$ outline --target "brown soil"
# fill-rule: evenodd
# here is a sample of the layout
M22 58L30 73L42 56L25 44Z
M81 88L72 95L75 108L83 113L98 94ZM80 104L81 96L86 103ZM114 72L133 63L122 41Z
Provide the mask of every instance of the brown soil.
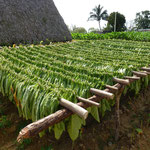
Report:
M72 150L70 149L79 150L150 150L150 87L140 93L139 96L135 97L131 96L132 97L123 97L121 101L122 102L120 111L121 117L120 139L117 143L114 138L115 132L115 115L114 110L105 115L106 117L102 119L101 124L98 123L91 117L88 118L86 126L82 128L82 133L78 139L74 142L71 141L67 133L63 133L59 141L55 140L53 133L47 134L43 137L39 139L39 136L33 138L33 139L25 141L24 143L20 145L16 143L16 138L20 129L29 123L18 116L17 110L13 104L9 102L6 98L0 96L0 110L0 118L2 115L6 115L8 119L12 123L7 127L0 130L0 150L14 150L18 149L23 150L23 149L28 150Z

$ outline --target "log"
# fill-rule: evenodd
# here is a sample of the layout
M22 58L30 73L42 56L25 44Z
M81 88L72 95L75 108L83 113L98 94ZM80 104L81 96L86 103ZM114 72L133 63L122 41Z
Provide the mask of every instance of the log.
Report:
M134 76L126 76L123 78L127 79L132 80L140 80L140 77Z
M109 89L111 91L117 92L118 90L118 88L114 86L106 85L105 87Z
M150 72L150 68L143 67L140 69L148 72Z
M60 100L60 105L61 105L66 108L78 115L85 120L88 116L88 111L81 107L76 104L73 103L69 101L62 98Z
M114 99L114 94L113 94L109 92L103 91L105 90L100 90L92 88L90 90L91 94L92 93L98 96L99 96L110 99Z
M77 97L78 100L85 103L88 103L95 106L100 106L100 104L96 102L83 98L79 97Z
M147 75L147 74L143 72L133 71L132 72L133 74L139 77L146 77Z
M130 81L127 79L123 79L115 78L114 76L113 81L114 81L120 84L125 85L130 85Z

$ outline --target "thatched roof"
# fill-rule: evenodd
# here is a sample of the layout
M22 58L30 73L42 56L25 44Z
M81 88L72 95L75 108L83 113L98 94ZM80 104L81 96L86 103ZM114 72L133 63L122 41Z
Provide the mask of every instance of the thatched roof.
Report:
M14 44L23 43L32 43L49 40L52 41L64 41L71 40L71 36L66 25L65 24L63 19L60 15L53 1L54 0L0 0L0 45L5 44L11 44L16 43Z

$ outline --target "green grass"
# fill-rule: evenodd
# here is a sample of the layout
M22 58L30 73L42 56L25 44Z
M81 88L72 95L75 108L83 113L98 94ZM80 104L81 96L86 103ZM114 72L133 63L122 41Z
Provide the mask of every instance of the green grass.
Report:
M122 78L126 75L132 75L131 70L139 70L140 67L147 66L150 62L150 42L143 42L120 40L86 40L82 41L77 41L65 43L60 43L49 45L40 45L22 46L22 45L13 48L5 47L0 51L0 91L12 101L16 104L20 115L27 119L31 119L33 122L55 112L60 109L58 98L64 98L75 103L77 103L76 96L87 97L91 96L89 89L92 88L104 89L104 85L107 84L113 85L114 84L112 79L114 76ZM79 133L78 128L73 129L71 125L76 121L77 117L71 117L70 119L54 126L55 137L59 138L67 125L67 129L73 140L77 137ZM103 115L106 110L110 110L110 106L114 104L114 102L103 100L99 109ZM137 93L141 87L141 82L139 81L129 87ZM97 107L90 110L96 120L99 120L98 111ZM148 78L145 78L144 85L148 85ZM82 120L78 119L79 124L84 124ZM71 131L76 129L75 133Z

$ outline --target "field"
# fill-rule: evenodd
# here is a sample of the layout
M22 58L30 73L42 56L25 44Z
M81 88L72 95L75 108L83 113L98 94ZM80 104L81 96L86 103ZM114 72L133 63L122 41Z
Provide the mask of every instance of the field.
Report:
M91 96L89 89L91 88L104 89L106 84L112 85L114 84L112 78L117 77L122 78L126 75L132 75L132 71L139 70L141 67L150 65L150 42L143 42L120 40L85 40L83 41L76 41L65 43L59 43L47 45L34 45L24 46L22 45L10 47L3 47L0 50L0 90L3 95L8 96L11 101L17 106L20 116L22 115L26 120L31 119L33 122L55 112L61 108L59 105L59 98L64 98L75 103L77 103L76 96L87 97ZM86 123L75 115L54 126L53 128L56 138L59 139L63 131L67 129L72 140L75 140L78 136L80 127ZM106 110L111 110L111 108L114 104L114 100L112 101L102 100L100 110L95 107L90 108L89 110L95 119L100 122L98 112L99 111L104 116ZM149 79L147 76L143 81L144 85L139 81L131 85L128 89L136 94L137 94L142 86L147 86ZM74 123L78 121L78 127L74 129Z

